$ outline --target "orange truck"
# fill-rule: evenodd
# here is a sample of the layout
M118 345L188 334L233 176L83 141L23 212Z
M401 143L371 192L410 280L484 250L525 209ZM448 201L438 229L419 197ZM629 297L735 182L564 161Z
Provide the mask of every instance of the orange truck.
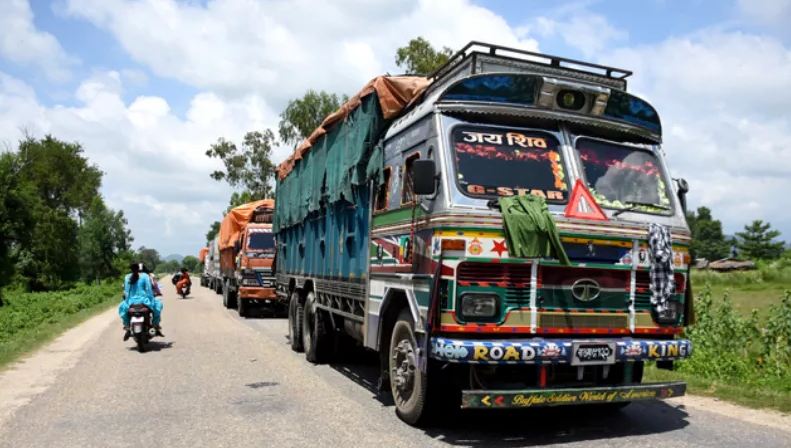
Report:
M278 312L281 307L276 297L274 272L275 250L274 234L272 232L272 220L274 209L274 200L264 199L239 206L228 211L221 224L219 238L220 260L220 269L222 285L223 305L228 308L236 308L241 316L247 316L252 306L260 305L267 306Z

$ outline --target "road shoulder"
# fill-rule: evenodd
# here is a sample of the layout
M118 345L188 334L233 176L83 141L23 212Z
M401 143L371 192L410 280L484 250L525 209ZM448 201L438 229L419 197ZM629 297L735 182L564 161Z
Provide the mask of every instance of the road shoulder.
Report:
M37 396L44 392L57 381L60 374L74 367L88 348L118 316L114 307L89 319L83 323L67 331L50 343L35 352L12 364L0 373L0 429L11 418L18 409L29 403Z
M683 397L668 399L667 401L675 405L679 405L689 408L714 413L720 415L725 416L756 425L765 426L791 433L791 415L770 409L754 409L730 403L716 398L694 395L687 395Z

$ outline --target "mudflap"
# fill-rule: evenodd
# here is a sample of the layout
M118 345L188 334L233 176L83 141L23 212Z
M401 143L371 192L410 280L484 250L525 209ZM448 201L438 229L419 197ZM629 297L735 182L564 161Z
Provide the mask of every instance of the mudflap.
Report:
M671 398L685 395L687 384L683 382L662 382L631 385L581 388L535 389L517 390L462 390L462 409L489 409L528 408L554 406L593 404L641 401Z

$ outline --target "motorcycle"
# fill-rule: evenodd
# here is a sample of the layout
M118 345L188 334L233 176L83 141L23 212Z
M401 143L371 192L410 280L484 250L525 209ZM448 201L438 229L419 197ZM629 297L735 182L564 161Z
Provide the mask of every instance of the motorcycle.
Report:
M146 351L146 345L150 339L156 336L156 328L151 324L152 316L152 312L146 305L140 304L130 305L128 313L130 317L130 330L135 341L139 352L142 353Z
M189 295L191 287L191 284L187 284L187 286L183 288L180 295L181 295L182 299L187 299L185 298Z

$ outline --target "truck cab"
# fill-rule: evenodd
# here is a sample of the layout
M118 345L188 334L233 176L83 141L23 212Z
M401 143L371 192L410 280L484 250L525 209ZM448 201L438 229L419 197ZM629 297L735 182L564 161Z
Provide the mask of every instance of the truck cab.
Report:
M254 304L271 305L275 298L274 285L273 266L275 255L275 249L274 236L272 232L271 224L257 224L248 225L240 237L240 249L237 256L236 280L239 286L237 300L246 302L241 307Z

